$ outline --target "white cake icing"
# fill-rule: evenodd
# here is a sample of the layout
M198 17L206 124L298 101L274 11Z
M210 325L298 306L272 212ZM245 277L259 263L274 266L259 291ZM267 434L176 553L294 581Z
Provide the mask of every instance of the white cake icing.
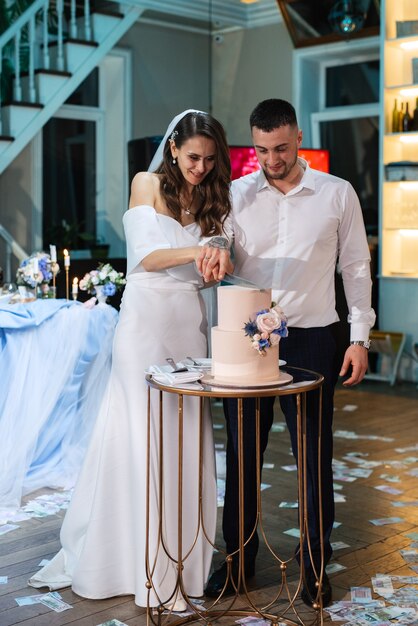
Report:
M251 339L245 335L244 326L250 319L254 320L257 312L271 307L271 290L260 290L236 286L223 286L218 288L218 326L212 328L211 337L212 359L212 375L217 381L239 385L259 385L275 381L279 378L279 354L278 345L268 347L262 355L252 347Z

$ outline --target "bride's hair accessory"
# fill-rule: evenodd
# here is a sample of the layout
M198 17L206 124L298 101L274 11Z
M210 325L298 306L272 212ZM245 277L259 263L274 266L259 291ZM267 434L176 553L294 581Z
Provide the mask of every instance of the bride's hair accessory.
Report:
M193 109L188 109L179 114L172 119L162 140L148 168L148 172L154 172L158 169L161 164L163 160L163 153L165 145L168 140L172 135L176 131L174 130L183 117L189 113L201 113L203 112Z
M177 138L178 133L177 129L176 131L175 129L171 134L170 139L171 141L175 141L176 136Z

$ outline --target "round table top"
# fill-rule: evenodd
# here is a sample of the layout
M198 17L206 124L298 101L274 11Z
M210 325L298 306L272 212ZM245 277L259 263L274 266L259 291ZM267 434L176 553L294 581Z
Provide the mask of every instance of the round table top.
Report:
M151 374L146 374L145 378L148 385L153 388L170 393L181 395L187 395L205 397L215 397L219 398L224 397L236 398L255 397L266 397L297 394L303 393L317 389L322 386L324 379L323 375L313 371L285 365L280 367L280 372L284 373L289 381L275 386L255 387L246 387L220 386L209 382L210 376L206 375L205 380L201 380L191 383L183 383L176 386L163 383L154 380Z

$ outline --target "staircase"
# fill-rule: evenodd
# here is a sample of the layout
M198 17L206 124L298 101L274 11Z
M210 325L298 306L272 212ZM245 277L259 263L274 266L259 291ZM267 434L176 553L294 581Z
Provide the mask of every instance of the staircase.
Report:
M3 67L2 84L6 83L3 69L12 67L13 74L8 92L0 101L0 175L11 162L39 131L101 60L136 21L145 8L131 1L119 2L107 0L104 8L91 7L91 0L35 0L30 6L0 37L0 76Z

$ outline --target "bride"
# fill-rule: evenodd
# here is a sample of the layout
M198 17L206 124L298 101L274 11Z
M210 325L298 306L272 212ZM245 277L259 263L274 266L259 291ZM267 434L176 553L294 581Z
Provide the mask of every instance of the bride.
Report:
M229 153L224 131L220 123L207 113L189 109L173 119L148 171L137 173L132 182L130 206L123 219L127 243L127 282L114 339L111 375L81 472L61 530L62 548L52 561L30 579L29 585L57 589L71 585L75 593L92 600L133 593L138 606L166 606L175 610L185 610L186 604L179 590L179 573L176 565L178 535L177 531L178 453L177 395L164 394L164 450L162 544L159 540L158 465L158 405L156 392L151 409L149 563L152 579L148 581L146 570L146 470L147 448L147 389L143 372L152 364L164 363L168 355L177 361L189 354L203 356L207 355L206 322L203 302L198 289L204 284L195 264L204 247L203 273L218 281L231 269L222 249L228 244L222 227L230 209L229 185L230 177ZM182 540L184 563L182 583L188 596L201 596L209 573L216 525L216 483L211 418L206 406L203 427L203 533L198 510L199 442L198 398L184 397L183 485L183 531Z

